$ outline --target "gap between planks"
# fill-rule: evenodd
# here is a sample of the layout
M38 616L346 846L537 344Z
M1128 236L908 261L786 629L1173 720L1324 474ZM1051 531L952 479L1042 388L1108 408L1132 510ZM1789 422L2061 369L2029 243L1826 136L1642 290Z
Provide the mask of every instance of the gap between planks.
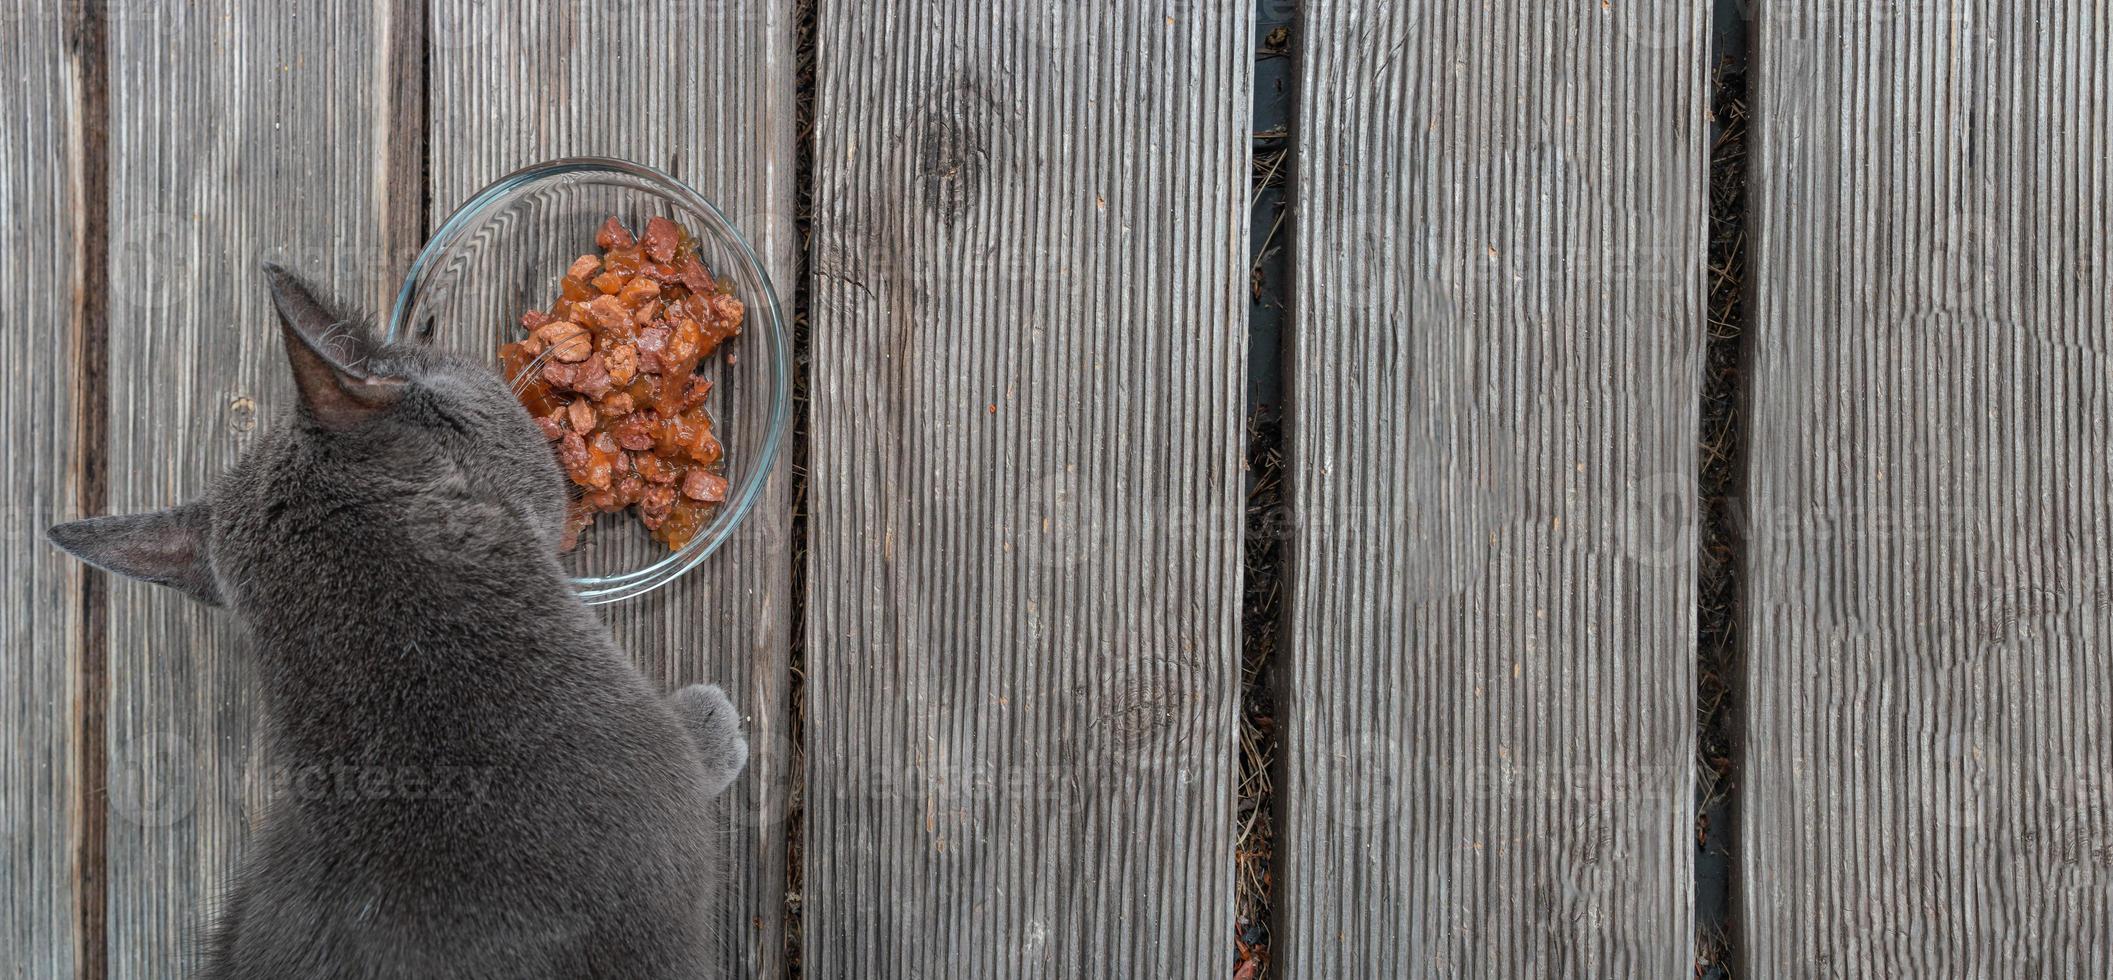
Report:
M102 3L82 0L68 6L71 67L77 79L77 155L71 162L81 230L74 267L75 428L76 513L83 518L108 512L109 379L109 323L106 284L109 264L109 91L107 11ZM81 643L76 684L76 808L78 820L74 844L76 969L79 980L106 980L109 968L107 939L108 783L107 736L109 585L105 572L85 568L80 576Z

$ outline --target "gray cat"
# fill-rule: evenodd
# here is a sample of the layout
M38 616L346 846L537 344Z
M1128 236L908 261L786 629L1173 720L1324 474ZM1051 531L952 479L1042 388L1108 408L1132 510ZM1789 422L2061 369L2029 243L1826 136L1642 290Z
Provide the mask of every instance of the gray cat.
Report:
M381 346L364 321L345 315L285 269L265 267L300 397L298 406L200 501L150 515L90 519L51 528L53 542L93 565L229 608L254 637L266 737L285 780L233 881L204 949L203 980L302 980L306 978L689 978L713 975L721 958L711 922L723 872L723 829L707 808L744 767L748 752L733 706L717 686L694 685L666 698L654 691L569 588L556 555L569 492L545 440L493 369L418 346Z

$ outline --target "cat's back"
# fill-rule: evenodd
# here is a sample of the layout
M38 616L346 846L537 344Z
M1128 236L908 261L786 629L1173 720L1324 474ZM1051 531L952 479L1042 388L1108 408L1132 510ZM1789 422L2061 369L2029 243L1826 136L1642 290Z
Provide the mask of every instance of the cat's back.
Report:
M334 694L311 690L303 705L326 711L287 719L274 750L293 775L263 823L244 877L234 887L226 961L244 970L229 977L708 977L713 886L723 877L723 848L693 750L663 701L611 651L586 645L510 647L504 636L423 651L425 662L396 664L393 679L423 690L399 689L361 705L353 689L390 690L371 676Z

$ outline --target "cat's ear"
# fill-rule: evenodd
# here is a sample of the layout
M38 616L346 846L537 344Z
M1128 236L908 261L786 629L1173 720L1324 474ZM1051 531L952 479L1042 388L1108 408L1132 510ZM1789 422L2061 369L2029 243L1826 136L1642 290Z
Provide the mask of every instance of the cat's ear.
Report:
M191 503L166 511L137 515L99 517L53 526L47 533L50 540L62 549L94 567L141 581L173 587L211 606L223 604L208 561L207 538L210 526L210 505L203 503Z
M372 356L380 345L360 318L343 315L336 307L318 297L312 287L290 271L272 262L263 266L280 322L289 360L303 406L315 421L334 431L353 428L394 405L401 397L405 386L400 379L381 377L369 371Z

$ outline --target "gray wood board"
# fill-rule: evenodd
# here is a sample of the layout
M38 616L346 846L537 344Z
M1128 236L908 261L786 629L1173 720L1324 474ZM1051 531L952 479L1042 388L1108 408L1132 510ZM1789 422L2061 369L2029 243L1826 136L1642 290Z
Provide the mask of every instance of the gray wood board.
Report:
M668 171L720 206L763 258L789 310L796 264L793 12L790 0L744 0L700 6L661 1L615 4L553 0L524 8L497 4L432 6L429 89L432 222L436 224L486 183L519 167L559 157L588 155L624 158ZM706 563L662 590L602 610L615 635L649 673L670 688L701 681L719 682L742 708L752 748L750 768L737 783L727 809L736 858L723 911L731 976L776 976L781 970L786 869L786 796L793 753L789 738L790 460L783 456L763 496L741 531Z
M1237 702L1251 24L1247 3L1011 5L950 1L897 6L823 2L818 12L812 366L804 952L809 977L1212 977L1232 968L1231 782Z
M79 851L83 821L80 779L83 632L80 567L41 539L44 527L79 515L80 447L76 445L82 394L77 373L83 323L75 300L83 272L82 173L85 133L78 115L83 77L68 44L69 18L63 9L22 0L0 11L9 28L0 42L0 75L10 83L11 98L0 112L0 213L6 216L0 270L16 295L8 329L0 332L0 450L10 462L0 520L0 723L0 902L0 976L71 977L77 970Z
M1859 14L1816 0L1766 5L1759 26L1757 182L1746 626L1750 663L1745 905L1749 967L1754 976L2106 976L2113 966L2113 518L2109 388L2113 388L2113 220L2109 220L2113 27L2102 4L2071 2L1905 4Z
M1285 977L1673 977L1693 970L1691 910L1695 491L1706 173L1703 8L1670 0L1575 5L1313 3L1305 9L1299 118L1290 487L1297 518L1279 684L1286 736L1277 956Z
M394 289L407 242L384 240L397 208L416 207L417 174L403 174L392 141L418 138L390 126L388 105L409 26L391 6L223 1L127 5L110 10L110 267L108 294L111 369L110 502L113 513L143 512L197 497L290 403L292 392L275 321L256 264L273 258L331 285L344 296L380 308ZM110 596L109 828L111 976L119 978L167 978L191 957L205 915L236 859L270 777L254 732L252 663L231 619L168 590L119 581Z

